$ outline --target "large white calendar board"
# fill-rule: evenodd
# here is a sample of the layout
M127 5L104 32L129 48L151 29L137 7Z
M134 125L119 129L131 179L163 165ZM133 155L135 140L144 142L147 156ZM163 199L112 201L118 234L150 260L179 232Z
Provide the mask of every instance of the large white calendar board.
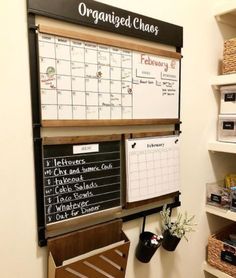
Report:
M125 144L126 152L126 178L127 190L126 194L127 198L127 202L135 202L153 198L179 191L180 187L179 174L179 141L178 136L170 136L166 137L154 137L134 139L127 139Z
M93 43L75 39L71 39L54 35L50 35L38 32L38 39L41 111L42 120L114 120L151 119L179 119L179 60L174 58L162 57L159 56L111 46Z

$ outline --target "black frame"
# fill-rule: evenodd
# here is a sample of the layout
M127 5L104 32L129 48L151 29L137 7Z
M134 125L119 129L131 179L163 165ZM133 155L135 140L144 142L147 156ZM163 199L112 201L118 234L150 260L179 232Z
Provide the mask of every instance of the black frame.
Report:
M27 8L28 16L28 36L29 46L30 68L31 90L32 119L33 129L34 151L35 182L36 186L37 221L38 229L38 242L39 246L44 246L48 243L45 234L45 219L44 206L43 181L43 172L41 126L40 93L39 95L39 75L37 43L35 16L38 15L86 26L124 35L143 39L148 41L152 41L163 44L176 47L176 52L180 53L183 46L183 28L179 26L144 16L91 0L41 0L27 0L28 4ZM116 28L111 24L106 22L100 22L96 24L89 18L78 15L75 8L82 2L91 9L111 13L126 18L130 17L131 22L135 17L149 25L158 26L159 29L158 36L152 33L123 26ZM159 207L136 213L123 217L123 221L127 221L142 217L161 211L162 207ZM171 209L180 206L179 196L175 196L173 203L169 204ZM180 63L179 97L180 99L181 75L181 60ZM180 124L175 124L175 132L180 133ZM179 106L179 119L180 117L180 104Z

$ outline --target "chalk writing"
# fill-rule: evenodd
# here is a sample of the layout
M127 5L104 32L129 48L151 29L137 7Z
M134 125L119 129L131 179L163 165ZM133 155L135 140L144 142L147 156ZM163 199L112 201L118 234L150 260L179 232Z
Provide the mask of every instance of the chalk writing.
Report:
M82 153L74 153L74 146L70 145L61 145L44 146L44 196L46 223L47 224L65 220L87 214L96 212L113 207L120 206L120 159L119 142L103 142L98 144L99 148L94 148L88 144L78 144L76 150L82 150ZM90 152L92 148L94 151ZM85 152L86 148L88 152Z

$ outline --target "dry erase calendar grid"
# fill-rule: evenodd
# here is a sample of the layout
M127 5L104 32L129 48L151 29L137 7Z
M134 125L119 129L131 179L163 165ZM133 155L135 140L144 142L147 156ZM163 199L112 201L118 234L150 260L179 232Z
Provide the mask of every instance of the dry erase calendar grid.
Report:
M177 119L179 116L179 74L180 66L178 58L165 57L117 47L87 42L85 41L45 34L38 32L38 39L39 69L40 88L41 108L41 120L87 120L134 119L138 120L143 119Z
M170 145L151 149L147 149L145 145L152 144L147 140L143 139L141 148L137 148L140 141L140 139L136 140L131 140L129 146L127 145L127 194L127 198L128 202L138 201L156 197L180 190L179 189L179 152L178 139L174 138L151 139L155 141L154 145L161 145L160 140L165 143L166 139Z
M96 119L131 119L133 115L132 78L132 58L131 51L71 39L38 33L39 58L41 102L42 120L62 120L67 119L71 120Z

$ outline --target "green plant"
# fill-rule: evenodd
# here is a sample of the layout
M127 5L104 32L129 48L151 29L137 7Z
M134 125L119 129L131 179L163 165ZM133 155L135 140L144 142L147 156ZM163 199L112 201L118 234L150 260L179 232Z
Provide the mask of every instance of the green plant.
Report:
M186 211L183 216L183 214L182 213L178 213L175 221L170 217L171 212L170 208L167 208L167 205L164 205L162 211L160 212L162 223L162 227L164 231L168 230L170 234L179 238L180 238L184 237L187 241L186 233L192 232L195 231L192 226L196 226L196 223L193 223L194 215L189 217L188 216Z

